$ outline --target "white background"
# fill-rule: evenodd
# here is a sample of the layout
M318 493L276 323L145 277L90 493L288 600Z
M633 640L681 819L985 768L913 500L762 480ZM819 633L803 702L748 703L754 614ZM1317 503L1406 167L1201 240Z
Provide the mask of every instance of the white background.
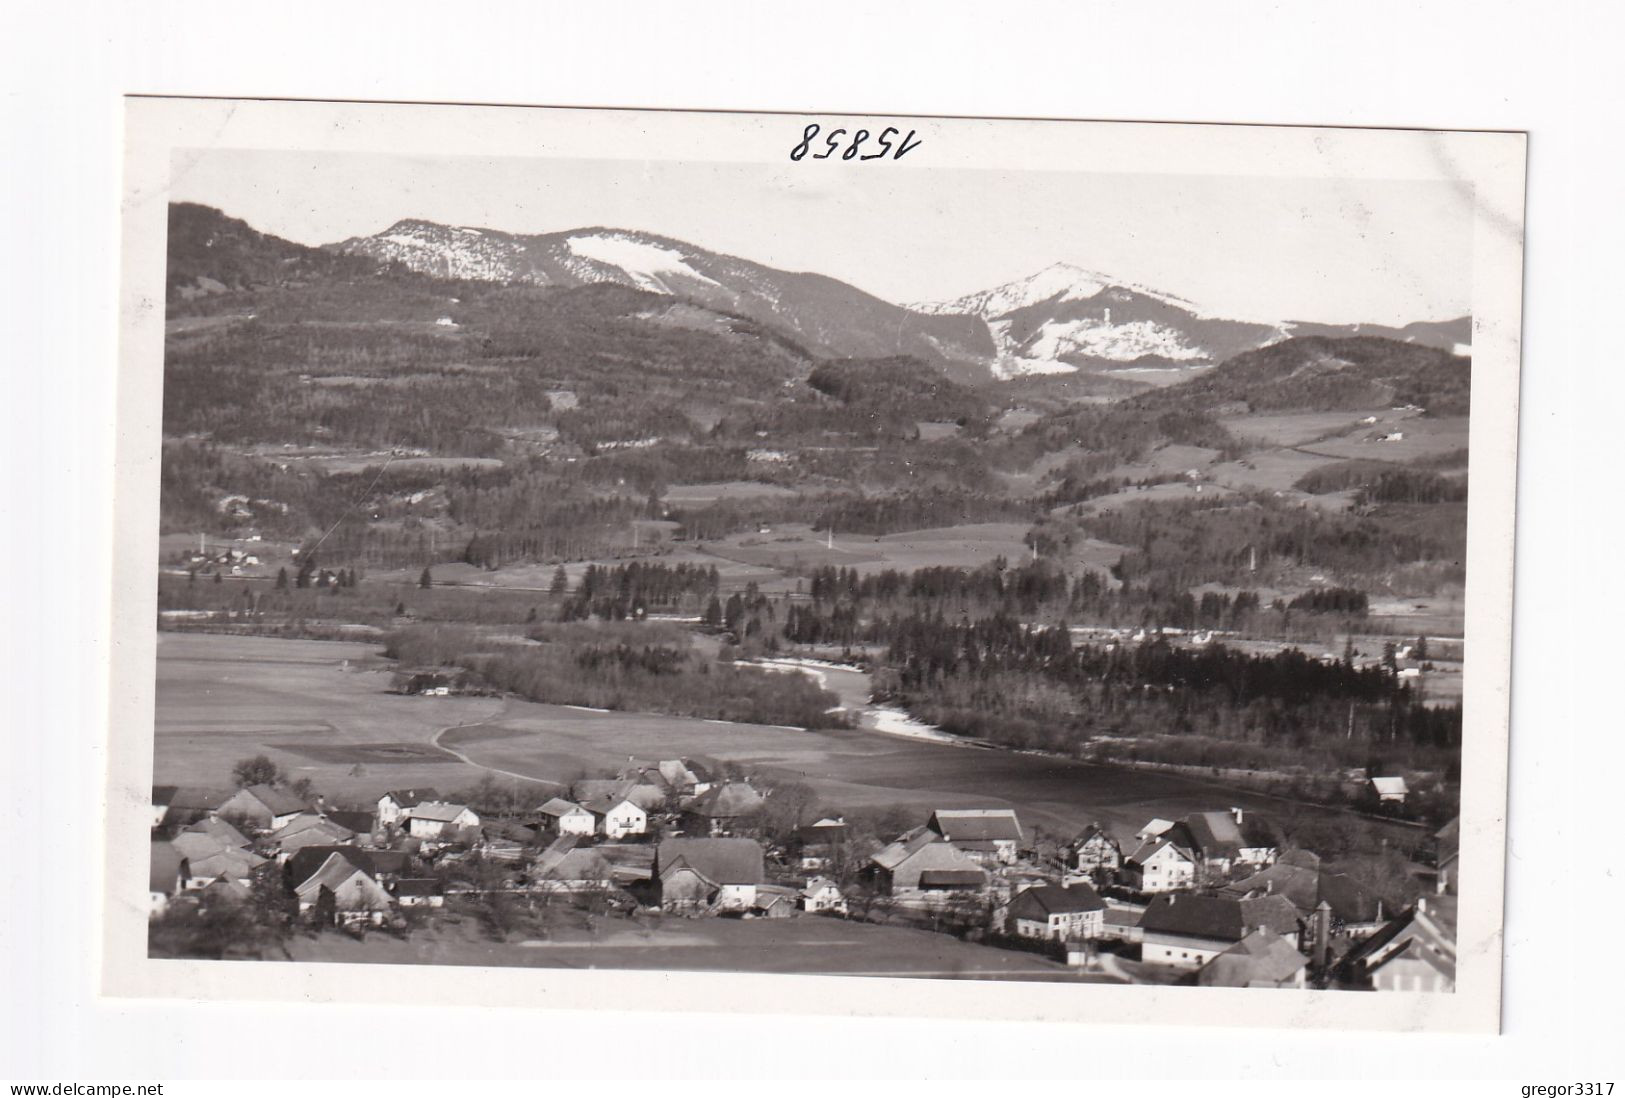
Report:
M796 5L603 5L485 4L475 17L443 3L337 4L87 6L11 13L1 33L0 299L7 338L0 345L0 598L6 706L0 713L0 952L0 1078L140 1078L809 1075L962 1078L1065 1074L1096 1078L1485 1077L1532 1083L1620 1077L1622 938L1619 689L1625 633L1619 590L1621 229L1619 15L1613 5L1574 3L1205 3ZM579 105L1521 129L1531 131L1523 379L1504 1036L1484 1038L1153 1029L704 1015L603 1017L540 1012L175 1004L96 999L98 909L113 416L120 98L124 92Z

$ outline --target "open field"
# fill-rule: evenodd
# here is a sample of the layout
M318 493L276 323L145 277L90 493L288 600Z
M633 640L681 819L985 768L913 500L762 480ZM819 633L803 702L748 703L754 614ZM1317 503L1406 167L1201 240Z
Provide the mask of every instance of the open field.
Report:
M1375 417L1378 425L1391 430L1388 425L1410 417L1415 413L1393 411L1385 407L1359 411L1338 411L1270 414L1262 413L1221 417L1219 423L1237 437L1257 441L1268 446L1291 447L1298 446L1335 435L1342 435L1363 427L1374 430L1373 426L1361 423L1364 418Z
M825 566L852 567L863 573L888 569L909 570L934 566L976 567L1002 556L1015 562L1029 553L1023 541L1029 527L1022 523L983 523L911 531L881 536L834 533L832 548L829 535L801 523L774 527L771 533L741 534L721 541L706 543L705 552L716 557L765 568L791 570Z
M1402 463L1468 448L1468 419L1464 417L1446 417L1436 418L1412 417L1399 422L1368 427L1345 436L1304 446L1309 452L1344 459L1367 459ZM1377 437L1391 432L1399 432L1404 438L1393 441L1379 441Z
M409 941L374 933L361 942L341 934L296 937L287 944L289 959L302 962L411 963L552 968L602 968L987 979L1060 980L1071 982L1118 982L1110 976L1073 969L1039 955L967 943L945 934L898 926L887 926L816 916L785 919L598 919L590 928L575 926L556 928L547 937L505 942L490 941L469 918L414 932Z
M784 498L797 496L797 491L780 485L755 481L729 481L694 484L672 485L665 490L663 501L669 504L684 504L709 503L722 500Z
M160 634L154 782L228 788L233 763L262 752L336 801L370 801L385 789L429 784L446 793L474 785L488 771L510 780L563 781L614 769L629 757L709 756L773 776L806 780L830 808L904 805L925 815L935 807L1016 807L1025 823L1071 834L1096 819L1126 837L1153 815L1176 819L1187 812L1233 805L1266 810L1278 802L1182 776L1092 765L1035 755L935 743L864 729L811 731L643 714L602 712L498 698L433 698L389 695L385 662L366 644L213 635Z

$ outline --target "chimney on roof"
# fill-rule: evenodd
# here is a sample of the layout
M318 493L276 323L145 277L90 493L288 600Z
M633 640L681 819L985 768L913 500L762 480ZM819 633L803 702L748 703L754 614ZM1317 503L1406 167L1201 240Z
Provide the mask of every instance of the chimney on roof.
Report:
M1240 807L1232 807L1229 809L1238 825L1242 824L1244 820L1244 810Z

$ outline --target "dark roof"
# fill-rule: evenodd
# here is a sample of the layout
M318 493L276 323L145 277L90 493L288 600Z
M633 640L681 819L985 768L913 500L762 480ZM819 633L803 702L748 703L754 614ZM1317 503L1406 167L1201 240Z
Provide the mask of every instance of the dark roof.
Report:
M1146 931L1235 942L1261 925L1281 934L1296 934L1298 927L1298 911L1284 896L1269 896L1244 900L1223 896L1167 894L1153 899L1142 916L1140 926Z
M1162 836L1197 851L1205 858L1234 858L1239 855L1243 840L1241 831L1233 816L1225 811L1191 813Z
M407 852L392 850L370 850L365 853L371 863L375 874L388 874L399 875L412 871L412 858Z
M1148 905L1140 920L1140 926L1146 931L1237 942L1245 935L1240 901L1232 898L1198 895L1168 894L1154 898Z
M435 878L402 878L394 882L392 893L397 896L430 896L443 894L444 887L441 881Z
M763 850L754 840L741 838L675 838L664 840L658 845L655 865L662 880L678 868L687 867L714 884L758 884L764 880Z
M968 810L937 810L932 816L928 826L951 842L960 843L993 842L998 840L1021 841L1023 832L1013 809L972 809Z
M151 845L150 880L150 891L162 893L167 895L175 892L179 879L187 865L186 860L172 844L166 841L153 841Z
M285 871L291 884L296 887L303 883L316 873L332 854L340 854L357 868L375 878L378 870L370 852L353 846L337 845L310 845L299 850L287 861Z
M968 885L979 887L986 882L986 875L981 869L929 869L921 871L918 881L921 887Z
M1046 884L1027 889L1017 895L1010 905L1011 916L1044 919L1055 914L1097 911L1105 908L1104 902L1088 883L1077 883L1069 886Z
M153 785L152 790L152 805L167 806L171 804L180 787L172 785Z
M327 811L323 814L331 821L353 832L364 834L372 831L374 820L373 812L360 810L340 810L336 809Z

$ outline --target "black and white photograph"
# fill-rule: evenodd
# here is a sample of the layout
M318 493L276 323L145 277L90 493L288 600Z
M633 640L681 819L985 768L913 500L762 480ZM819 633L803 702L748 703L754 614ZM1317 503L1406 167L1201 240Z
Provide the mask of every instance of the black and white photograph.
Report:
M151 730L129 748L151 780L112 775L130 830L111 841L110 889L139 881L141 978L409 966L504 971L510 988L590 975L708 973L933 981L1083 1004L1123 986L1156 989L1195 1010L1216 988L1368 1020L1494 1017L1499 921L1510 540L1513 438L1473 429L1515 387L1522 136L951 120L134 100L126 243L126 385L143 385L147 482L124 496L143 595L126 605L150 658L121 665L151 698ZM538 136L551 154L432 152L401 132L459 127L500 145L504 126ZM1000 147L1038 131L1054 156L988 166Z

